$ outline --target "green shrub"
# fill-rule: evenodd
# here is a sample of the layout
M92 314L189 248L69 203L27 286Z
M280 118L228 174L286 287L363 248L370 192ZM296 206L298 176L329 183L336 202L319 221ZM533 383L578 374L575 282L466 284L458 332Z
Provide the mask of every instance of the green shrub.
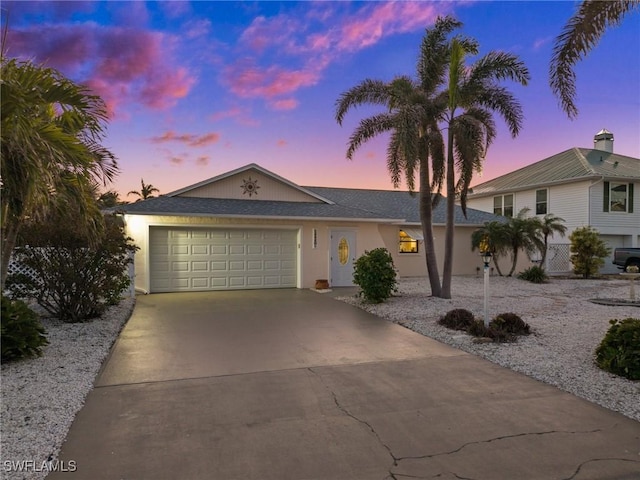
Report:
M533 283L544 283L549 279L544 269L540 265L536 265L529 268L518 274L518 278Z
M528 335L530 332L530 326L525 322L515 313L503 313L498 315L490 322L489 326L495 329L503 331L510 334L521 335Z
M129 287L130 283L127 267L132 261L132 254L137 248L130 243L131 239L125 236L122 222L114 216L107 216L104 227L99 236L91 239L61 223L48 222L24 228L22 243L30 246L16 248L16 258L33 272L30 276L19 274L10 276L7 281L7 287L15 297L35 299L47 312L65 322L79 322L101 315L108 306L118 302L122 293Z
M467 330L467 333L475 337L482 337L491 339L494 342L509 342L515 340L516 336L504 330L497 329L491 326L486 327L483 320L479 319L474 321Z
M571 233L569 237L571 244L570 249L571 253L570 256L574 273L583 276L584 279L589 278L598 273L600 268L605 264L604 258L609 255L610 249L600 237L598 231L589 226L578 228Z
M438 320L439 324L451 329L458 330L467 330L475 321L473 313L468 310L464 309L455 309L448 312Z
M503 313L493 318L487 327L482 320L477 320L470 324L466 332L472 336L489 338L495 342L508 342L515 341L519 335L528 335L530 332L530 326L517 315L513 313Z
M623 320L610 320L611 326L600 344L595 351L595 360L598 366L602 369L623 377L633 380L640 380L640 319L634 318L627 318Z
M392 293L397 291L397 285L396 272L392 257L388 250L384 248L377 248L366 252L356 260L354 270L354 283L361 288L360 295L362 295L367 302L374 303L382 303L392 295Z
M42 355L42 348L48 344L44 327L42 326L36 313L27 306L23 301L17 300L12 300L2 295L1 300L0 332L1 342L1 360L5 361Z

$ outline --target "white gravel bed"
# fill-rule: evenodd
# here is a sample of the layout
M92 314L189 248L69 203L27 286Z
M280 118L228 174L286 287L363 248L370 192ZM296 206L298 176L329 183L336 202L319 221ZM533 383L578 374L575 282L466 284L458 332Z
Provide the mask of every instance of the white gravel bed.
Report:
M5 363L1 367L1 453L0 478L9 480L18 479L43 479L48 472L43 462L56 459L60 448L77 413L83 405L103 362L124 324L130 316L135 302L135 298L126 298L118 305L110 308L99 318L83 323L67 324L51 318L42 318L49 342L41 357ZM20 473L7 462L35 462Z
M629 281L611 277L596 279L579 279L553 278L547 284L535 284L514 278L491 276L489 284L489 318L508 312L516 313L531 326L532 335L519 337L516 343L475 343L470 335L440 326L436 321L448 311L457 308L469 309L478 318L484 318L484 289L482 276L453 277L451 300L431 297L428 280L423 278L404 279L400 281L398 293L386 302L378 305L365 304L357 297L337 297L342 300L422 334L549 384L634 419L640 422L640 381L632 381L603 371L594 364L594 352L610 326L609 319L640 318L640 308L636 306L608 306L591 303L590 298L629 300Z

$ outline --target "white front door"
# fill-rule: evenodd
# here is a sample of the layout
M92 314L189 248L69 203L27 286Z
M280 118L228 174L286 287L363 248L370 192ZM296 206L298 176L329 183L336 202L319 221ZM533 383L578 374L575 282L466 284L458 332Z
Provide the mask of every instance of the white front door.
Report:
M345 230L331 230L331 277L330 284L335 287L348 286L353 286L353 275L354 265L356 258L356 232Z

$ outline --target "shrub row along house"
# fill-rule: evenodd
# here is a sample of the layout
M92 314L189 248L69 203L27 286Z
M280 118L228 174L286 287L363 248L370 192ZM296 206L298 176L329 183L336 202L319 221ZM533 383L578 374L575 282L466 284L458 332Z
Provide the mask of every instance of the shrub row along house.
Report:
M506 216L515 216L522 208L529 207L530 213L540 216L551 213L564 219L568 235L563 238L553 238L549 246L545 267L548 273L566 273L571 272L569 234L578 227L591 226L599 232L603 241L612 249L611 256L605 260L601 273L616 273L620 271L612 264L614 247L640 247L640 241L640 185L640 159L613 153L613 134L604 128L594 136L594 149L572 148L540 161L473 187L468 196L468 205L476 209Z
M255 164L251 164L159 197L122 206L128 233L140 248L135 257L136 289L147 292L163 292L294 287L311 289L317 279L328 279L331 286L351 286L353 279L353 261L366 251L381 247L387 248L392 254L400 276L425 276L426 270L418 198L405 191L390 191L300 186ZM466 219L459 208L456 212L456 246L453 274L475 274L482 263L477 253L471 251L471 233L486 222L500 218L491 213L468 209ZM444 244L445 202L443 198L434 212L434 241L439 259L443 258Z

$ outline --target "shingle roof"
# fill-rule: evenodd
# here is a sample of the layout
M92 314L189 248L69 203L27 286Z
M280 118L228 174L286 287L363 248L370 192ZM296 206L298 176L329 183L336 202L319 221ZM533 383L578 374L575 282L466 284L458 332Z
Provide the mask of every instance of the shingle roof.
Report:
M398 218L403 218L406 223L420 223L419 196L416 192L414 195L406 191L371 190L321 187L306 187L307 189L332 200L337 204L348 205L361 209L378 211L383 217ZM455 224L481 225L485 222L500 218L490 213L467 208L467 217L465 218L460 207L456 204L455 215ZM446 218L446 197L441 197L433 213L433 224L445 224Z
M479 197L493 194L500 192L520 190L559 183L563 183L595 177L599 178L604 177L612 179L640 179L640 159L616 154L600 150L581 148L573 148L473 187L473 191L469 194L469 198Z
M126 213L150 215L186 215L232 217L271 217L294 218L317 218L379 220L392 220L387 217L381 217L379 212L362 210L342 205L314 202L298 202L278 201L181 197L160 196L120 207L118 208Z
M225 199L167 196L161 196L118 207L119 211L132 214L155 215L220 216L227 217L251 217L301 219L308 218L374 221L404 224L420 223L419 206L419 197L406 191L396 191L351 189L320 187L302 187L335 203L269 201L261 200ZM501 218L489 213L467 208L467 218L463 216L461 208L456 205L455 220L458 225L481 225L485 222ZM434 211L434 224L445 224L445 198L443 197Z

